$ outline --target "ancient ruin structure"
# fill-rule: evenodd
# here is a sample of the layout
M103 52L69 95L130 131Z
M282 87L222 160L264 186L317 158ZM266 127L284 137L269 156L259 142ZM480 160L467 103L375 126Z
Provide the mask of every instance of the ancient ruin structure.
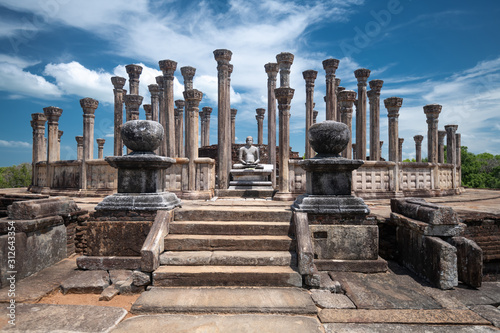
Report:
M124 88L127 79L117 76L110 78L114 96L114 129L113 156L123 156L123 144L120 129L125 122L142 118L158 122L163 126L165 139L156 152L161 156L176 158L176 162L159 176L159 188L170 191L183 198L235 195L243 192L229 192L232 166L237 160L237 150L242 146L235 143L236 136L237 110L230 103L230 84L233 67L230 63L232 55L231 50L219 49L214 51L218 74L217 142L210 144L212 106L204 106L199 110L199 96L193 92L196 68L188 66L180 68L180 74L184 80L185 100L173 101L173 81L178 62L171 60L160 60L159 67L163 73L148 86L152 101L143 105L144 112L141 116L142 97L139 91L139 82L143 67L132 64L126 66L129 83L129 94ZM353 72L359 86L357 91L344 90L336 73L340 61L332 58L323 61L326 89L324 97L326 119L339 121L347 125L348 129L356 132L356 142L349 141L341 156L350 159L359 159L365 162L352 173L352 191L364 198L392 197L411 195L427 196L460 193L460 134L454 124L445 126L446 131L440 131L437 124L442 105L430 104L423 107L428 125L428 162L422 162L422 135L414 135L416 163L403 162L403 138L399 138L398 120L403 98L391 97L383 100L388 112L389 134L387 140L380 140L380 95L384 81L377 79L368 81L371 71L362 67ZM103 158L103 142L99 138L97 156L93 155L95 110L100 102L91 98L85 98L80 101L84 114L83 135L76 137L77 155L75 161L58 161L60 156L58 120L62 113L61 109L54 107L45 108L43 113L32 114L33 140L33 180L32 191L43 192L74 191L81 195L111 194L117 191L117 172ZM291 102L295 91L290 85L290 76L294 55L286 51L276 55L276 61L263 65L267 75L268 109L256 108L257 132L257 145L265 154L264 158L271 171L268 180L274 193L267 191L276 200L291 200L306 192L307 173L300 167L300 160L290 156L290 117L294 112ZM319 72L313 69L302 72L305 81L306 97L304 128L306 132L315 122L319 112L314 109L314 86ZM305 159L314 158L315 153L305 135ZM382 145L389 140L388 157L382 157ZM199 148L213 150L213 155L198 155ZM264 137L264 123L267 109L267 143ZM367 128L367 98L369 103L369 132ZM356 110L356 124L352 124L354 106ZM445 137L449 148L444 156ZM45 147L45 134L49 138Z

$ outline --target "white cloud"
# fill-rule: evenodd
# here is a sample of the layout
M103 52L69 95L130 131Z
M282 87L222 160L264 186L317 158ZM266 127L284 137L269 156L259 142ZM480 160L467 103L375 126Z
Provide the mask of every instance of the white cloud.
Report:
M26 142L18 141L12 141L0 140L0 147L15 148L31 148L31 144Z

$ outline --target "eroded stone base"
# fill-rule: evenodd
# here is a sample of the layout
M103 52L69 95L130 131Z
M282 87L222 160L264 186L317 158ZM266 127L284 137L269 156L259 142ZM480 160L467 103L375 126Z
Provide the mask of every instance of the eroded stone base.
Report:
M107 197L94 208L98 211L101 210L169 210L181 205L181 201L174 193L166 192L159 193L117 193Z

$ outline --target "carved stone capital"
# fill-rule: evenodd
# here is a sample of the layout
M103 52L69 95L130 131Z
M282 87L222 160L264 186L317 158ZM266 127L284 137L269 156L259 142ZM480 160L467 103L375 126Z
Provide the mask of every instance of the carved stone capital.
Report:
M160 88L158 84L150 84L149 86L148 84L148 89L151 95L154 96L158 96L160 92Z
M335 78L335 86L337 90L340 85L341 79L339 78Z
M129 76L130 80L138 80L142 72L142 67L138 65L132 64L130 64L125 66L127 73Z
M59 119L62 114L63 110L60 108L52 106L48 106L50 107L43 108L44 114L46 117L49 123L57 123Z
M400 146L402 146L404 142L404 138L398 138L398 142Z
M180 100L175 100L175 102L174 102L177 108L180 109L184 109L185 105L186 104L184 100L178 99Z
M286 52L281 52L280 54L276 55L276 59L280 69L281 67L282 69L282 65L284 65L289 68L292 64L294 59L294 55L292 53Z
M83 110L84 114L94 114L95 111L99 104L99 103L97 100L90 98L87 97L80 100L80 104Z
M104 145L106 140L102 138L97 138L96 141L98 145L99 148L103 148Z
M58 130L58 139L60 140L62 136L64 133L64 131L60 130Z
M84 144L83 138L84 140L83 136L75 136L75 139L77 143L77 146L82 146L83 148L83 142Z
M317 77L318 72L314 70L307 70L303 72L303 78L309 83L313 83L314 81Z
M341 86L338 86L337 89L337 94L339 94L341 92L346 90L346 88Z
M427 104L429 105L425 105L423 108L428 120L434 119L437 120L442 109L442 106L438 104Z
M268 63L264 65L266 73L268 74L268 78L275 79L276 79L279 68L278 63Z
M31 126L34 128L32 129L39 128L44 128L47 118L44 113L34 113L30 115L32 116Z
M294 94L294 89L292 88L284 87L282 88L276 88L275 91L275 96L279 104L284 104L282 105L290 104L290 103L293 98Z
M455 133L457 131L458 127L458 125L445 125L444 127L447 132L450 131L453 133Z
M162 71L165 79L169 80L173 80L174 78L174 73L177 67L177 62L172 60L160 60L159 63L160 70Z
M415 142L417 145L421 145L422 142L424 138L423 135L416 135L413 137Z
M233 108L231 110L230 108L231 115L231 119L235 119L235 118L237 114L237 109Z
M234 68L234 66L232 64L229 64L228 67L228 72L229 78L232 73Z
M126 108L130 110L138 110L143 101L143 97L139 95L126 95L125 97L124 95L124 100Z
M363 68L362 68L355 70L354 73L355 76L358 81L358 85L360 84L365 85L367 84L367 80L370 75L371 71L369 69Z
M438 132L438 143L442 145L444 144L444 138L446 137L447 133L446 131L440 130Z
M383 80L372 80L368 82L371 90L375 92L373 93L380 94L380 92L384 82Z
M402 105L403 101L403 98L397 97L389 97L384 100L384 104L387 109L392 108L397 108L399 111L399 109Z
M112 77L111 76L111 81L115 89L123 89L124 85L125 85L126 79L122 77L116 76Z
M230 50L224 49L217 49L213 51L213 52L215 60L219 63L226 63L226 64L230 61L232 56L232 52Z
M152 105L150 104L144 104L143 107L146 114L146 116L149 120L152 116Z
M322 62L324 70L325 70L327 75L335 75L335 73L339 65L339 61L338 59L330 58L331 59L327 59Z
M256 116L257 119L264 119L265 115L266 109L262 108L257 108L256 111L257 115Z
M355 100L357 95L355 91L349 90L344 90L338 93L338 98L339 102L349 102L354 103Z
M191 89L183 92L184 98L188 104L188 107L198 107L198 106L201 101L203 97L203 93L200 91L196 89Z
M211 107L203 107L202 109L205 114L206 117L210 117L210 115L212 112L213 108Z
M164 82L164 76L158 76L156 77L155 78L155 79L159 88L160 92L161 91L163 90Z
M183 76L184 80L192 80L196 72L196 68L189 66L185 66L180 68L181 74Z

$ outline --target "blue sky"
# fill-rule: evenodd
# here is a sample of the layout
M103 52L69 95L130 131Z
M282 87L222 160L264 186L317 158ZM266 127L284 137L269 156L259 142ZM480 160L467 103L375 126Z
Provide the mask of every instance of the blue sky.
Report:
M164 59L177 60L174 98L182 98L183 82L179 67L190 66L197 68L193 86L205 94L200 106L213 106L210 141L217 141L217 67L212 51L224 47L233 51L231 107L238 109L236 129L237 142L242 142L247 135L257 136L256 108L267 107L267 77L263 64L275 61L276 53L291 52L296 56L291 69L291 87L296 89L291 108L291 144L294 151L305 152L305 83L301 73L311 68L318 71L314 98L319 122L325 118L325 79L322 61L331 57L341 59L337 75L341 80L341 86L356 91L355 69L364 67L372 71L369 79L384 79L381 100L381 140L385 141L382 156L387 158L387 113L382 101L391 95L404 98L399 119L400 137L405 138L403 158L413 158L415 153L413 135L428 133L422 106L435 103L444 105L438 125L458 124L463 144L475 153L488 152L500 155L500 2L483 0L471 1L386 0L380 1L347 0L295 1L288 0L170 1L140 0L135 1L101 0L0 0L0 167L31 161L32 130L29 124L31 114L51 105L64 109L59 128L64 131L61 148L61 159L76 159L76 136L82 134L83 121L79 99L89 96L101 101L96 113L95 138L107 138L104 155L112 155L113 95L110 77L116 75L127 77L123 66L134 63L144 66L140 89L146 103L151 102L147 85L155 82L154 77L160 74L157 61ZM267 127L263 135L267 143ZM423 155L427 154L424 140Z

